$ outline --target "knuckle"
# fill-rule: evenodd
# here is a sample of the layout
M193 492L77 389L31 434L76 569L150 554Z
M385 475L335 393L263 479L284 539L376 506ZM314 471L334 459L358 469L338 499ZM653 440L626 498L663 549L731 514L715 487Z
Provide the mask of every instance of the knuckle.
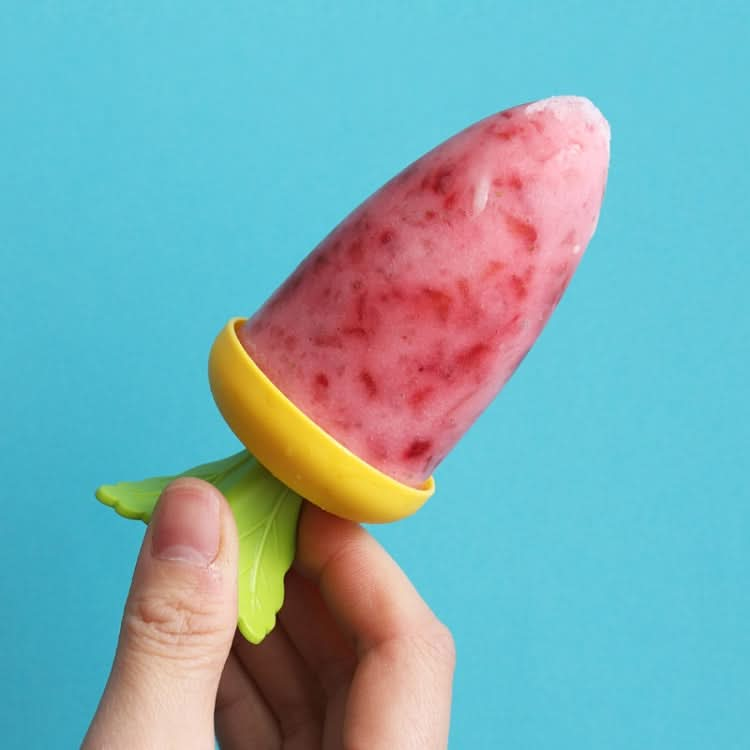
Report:
M456 647L454 638L449 628L439 620L436 619L429 633L429 643L432 650L438 661L453 669L456 661Z
M414 654L424 663L428 665L436 672L453 672L456 660L456 652L455 641L449 628L436 618L432 618L430 622L426 623L419 631L411 634L406 640L404 647Z
M123 622L123 637L127 640L129 647L146 655L178 660L189 660L198 655L204 655L223 633L225 628L205 602L172 592L142 594L135 597L128 603Z

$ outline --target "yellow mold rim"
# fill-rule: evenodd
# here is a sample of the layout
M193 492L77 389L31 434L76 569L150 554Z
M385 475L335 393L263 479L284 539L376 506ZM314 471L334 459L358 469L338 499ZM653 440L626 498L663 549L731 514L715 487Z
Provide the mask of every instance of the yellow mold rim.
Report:
M364 523L383 523L397 520L415 513L434 493L435 485L432 477L419 488L404 485L369 465L331 437L300 410L269 380L243 348L237 336L237 330L246 321L233 317L216 337L209 358L209 380L214 399L226 422L244 445L271 473L294 491L325 510L341 517Z

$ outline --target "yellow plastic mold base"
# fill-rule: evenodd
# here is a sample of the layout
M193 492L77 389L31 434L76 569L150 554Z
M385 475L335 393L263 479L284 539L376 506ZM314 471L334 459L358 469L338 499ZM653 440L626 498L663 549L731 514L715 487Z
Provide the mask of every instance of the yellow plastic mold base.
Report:
M244 445L273 475L297 493L332 514L362 523L383 523L397 520L415 513L434 492L435 486L432 476L419 489L404 485L366 463L331 437L293 404L264 374L241 345L236 332L245 319L235 318L229 321L216 338L209 357L209 380L214 399L226 422Z

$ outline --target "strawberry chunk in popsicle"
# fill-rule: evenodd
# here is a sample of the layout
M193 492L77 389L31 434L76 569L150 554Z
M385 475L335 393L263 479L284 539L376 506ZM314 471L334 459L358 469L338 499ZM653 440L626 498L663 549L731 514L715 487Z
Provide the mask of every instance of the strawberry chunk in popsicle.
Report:
M609 157L609 126L591 101L578 97L557 97L514 108L487 118L448 140L404 170L346 218L310 255L238 332L243 347L278 389L332 437L369 464L404 484L420 486L509 379L540 333L567 286L596 227L607 176Z

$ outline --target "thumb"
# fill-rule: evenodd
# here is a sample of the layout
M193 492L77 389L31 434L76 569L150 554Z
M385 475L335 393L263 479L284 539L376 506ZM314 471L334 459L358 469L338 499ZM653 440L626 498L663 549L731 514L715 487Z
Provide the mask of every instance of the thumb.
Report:
M214 746L213 714L218 684L233 639L237 616L237 534L231 510L219 491L203 481L185 478L176 480L163 490L142 545L125 609L119 643L108 684L83 748L205 748Z

